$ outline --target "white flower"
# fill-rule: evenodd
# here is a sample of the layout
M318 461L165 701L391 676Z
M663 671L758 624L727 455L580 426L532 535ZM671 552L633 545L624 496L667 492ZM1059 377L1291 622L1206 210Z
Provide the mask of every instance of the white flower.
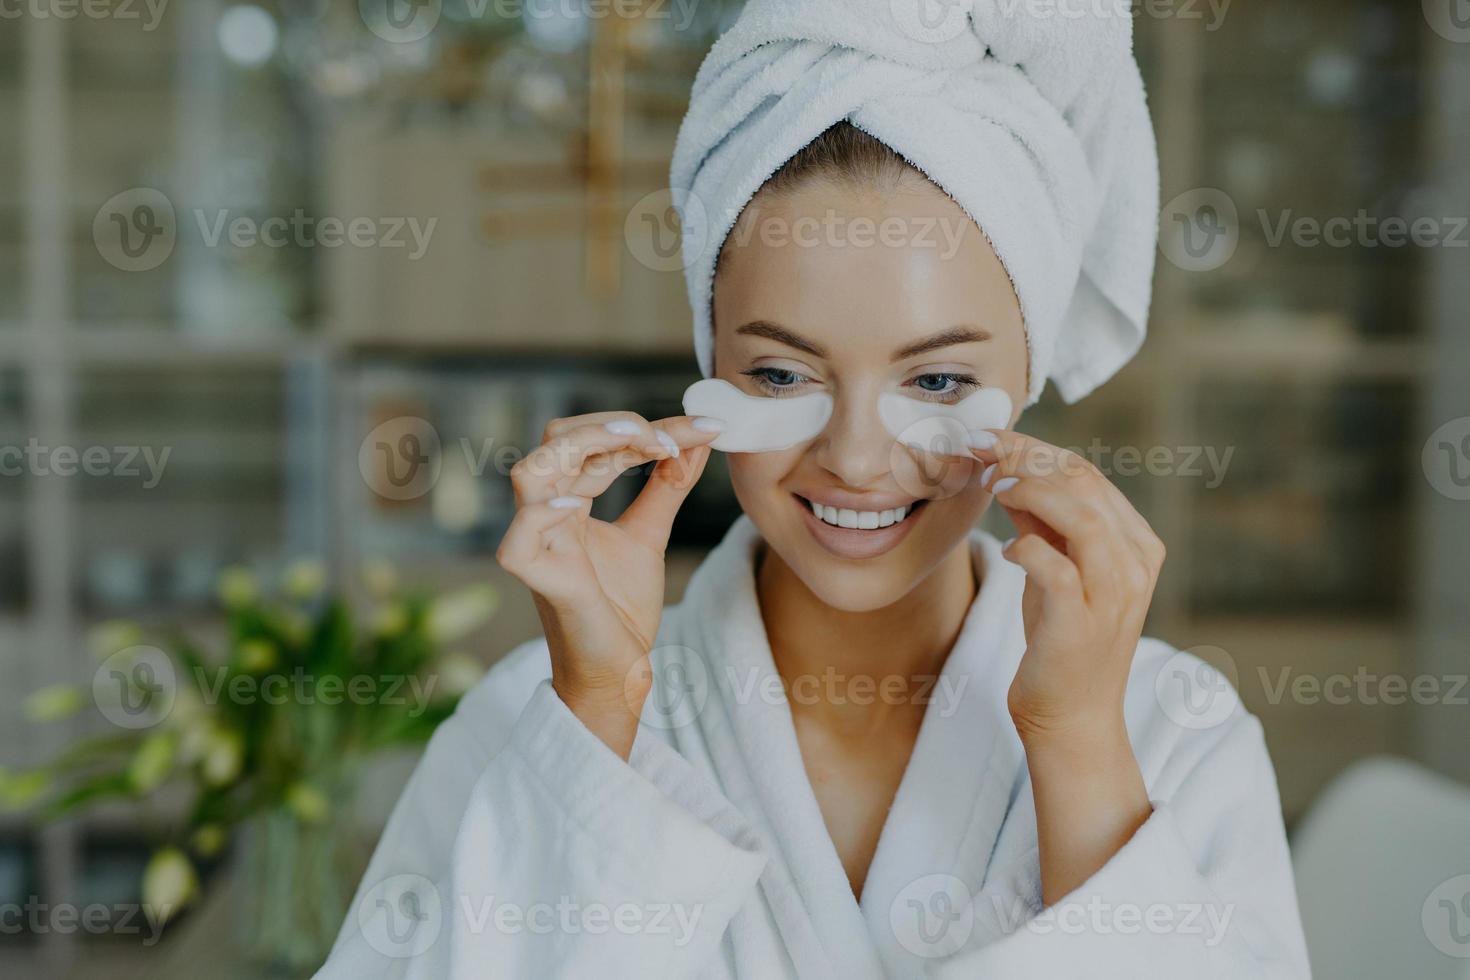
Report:
M492 585L484 584L471 586L448 593L432 601L427 613L427 627L430 638L440 643L453 642L467 635L484 623L493 615L498 606L499 596Z
M251 639L241 643L238 649L239 667L248 673L260 673L268 670L275 665L278 659L276 647L269 640L259 639Z
M149 793L162 783L171 771L175 760L178 741L176 733L169 731L158 731L147 736L133 756L128 769L129 782L138 793Z
M80 690L71 685L59 684L37 690L26 698L24 708L27 717L34 722L41 723L58 720L71 716L83 705L83 699Z
M198 889L198 877L192 864L180 849L173 847L166 847L155 853L145 869L142 887L144 905L151 910L151 917L161 922L167 921L174 913L187 904L196 896Z
M467 692L482 678L486 671L484 665L467 654L460 651L455 651L445 655L438 660L436 673L440 681L440 693L451 696L460 696Z
M303 601L315 598L324 589L326 578L326 570L322 562L310 559L296 561L286 569L283 579L283 590L291 598Z
M87 644L94 657L98 660L104 660L115 653L142 644L143 634L141 627L133 621L121 619L114 619L99 623L88 632Z
M330 804L327 798L319 789L304 782L297 782L288 788L285 797L286 806L304 823L315 824L322 822L329 813Z
M362 570L363 581L369 592L376 598L384 598L396 591L398 579L395 567L389 562L383 559L375 559L366 563Z
M220 786L233 782L239 775L243 767L244 749L243 736L237 731L217 727L211 730L204 747L201 770L205 780L209 785Z
M408 627L408 610L402 603L394 602L378 610L375 617L374 630L381 637L394 637L400 634Z
M0 810L18 810L24 808L37 799L50 787L51 779L45 771L37 770L15 773L0 770Z
M228 608L234 609L247 605L255 600L259 594L259 587L257 578L250 570L241 566L233 566L221 572L217 584L217 592L223 604Z
M196 853L204 857L212 857L220 851L229 838L224 826L212 823L200 826L191 837L190 845Z

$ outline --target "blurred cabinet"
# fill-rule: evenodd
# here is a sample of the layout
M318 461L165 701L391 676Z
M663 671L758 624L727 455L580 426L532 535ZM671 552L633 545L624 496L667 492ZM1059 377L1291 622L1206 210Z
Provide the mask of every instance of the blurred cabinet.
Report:
M24 192L21 179L24 163L24 147L22 141L8 137L0 140L0 194L0 334L13 327L24 311L25 296L22 277L24 273L23 210ZM24 110L22 64L22 32L9 27L0 32L0 133L13 134L21 132L24 124Z
M652 351L686 350L689 346L689 310L665 191L673 131L654 128L625 137L638 156L621 162L611 235L599 231L574 154L564 142L535 132L494 134L462 126L387 128L381 120L347 120L333 132L327 187L333 215L419 221L428 242L418 255L408 231L405 248L341 248L327 256L328 307L334 334L349 342L501 349ZM610 290L598 288L590 264L608 261L615 270Z
M116 464L111 471L81 476L77 482L76 603L90 615L106 616L163 610L190 611L213 608L215 579L226 565L241 564L268 571L290 558L286 517L286 473L291 426L310 420L288 417L287 381L279 369L192 365L189 369L88 369L78 379L74 417L79 444L104 448Z
M27 552L29 546L24 506L29 487L24 455L27 438L24 422L24 394L22 374L14 368L0 368L0 617L21 611L25 607L27 596Z

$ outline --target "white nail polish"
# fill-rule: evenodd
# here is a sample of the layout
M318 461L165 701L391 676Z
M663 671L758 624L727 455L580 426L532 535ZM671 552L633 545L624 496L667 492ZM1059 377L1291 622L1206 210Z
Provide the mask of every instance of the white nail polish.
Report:
M579 507L582 502L581 498L574 496L564 496L552 497L548 502L548 506L555 509L569 509Z
M993 433L983 429L968 431L968 444L974 449L986 450L994 447L998 441L998 437Z
M995 473L998 467L998 463L991 463L986 466L981 475L980 479L980 483L983 487L988 483Z
M627 419L611 420L605 424L605 428L610 432L614 434L625 435L637 435L641 430L637 423Z
M1006 477L996 481L994 485L991 489L992 494L997 495L1006 491L1013 487L1019 482L1017 478L1013 477Z
M678 457L680 453L680 448L675 440L668 433L663 430L655 430L659 441L670 453L674 457Z
M724 432L727 426L723 420L709 416L700 416L693 419L691 423L692 427L699 431L710 432Z

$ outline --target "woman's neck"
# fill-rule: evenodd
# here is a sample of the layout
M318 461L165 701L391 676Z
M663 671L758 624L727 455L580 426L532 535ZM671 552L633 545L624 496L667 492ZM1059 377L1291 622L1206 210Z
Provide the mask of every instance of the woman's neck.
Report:
M812 695L790 698L793 708L827 716L844 725L864 729L882 723L896 707L914 704L909 695L919 686L931 687L944 665L978 589L969 543L967 539L958 542L926 579L895 602L878 609L854 612L834 608L815 595L779 556L762 541L757 558L756 585L761 613L777 670L791 693Z

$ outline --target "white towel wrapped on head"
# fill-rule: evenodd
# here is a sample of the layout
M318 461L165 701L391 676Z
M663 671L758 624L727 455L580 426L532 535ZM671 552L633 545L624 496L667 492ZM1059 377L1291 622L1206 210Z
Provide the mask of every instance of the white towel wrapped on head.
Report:
M1076 401L1116 372L1137 351L1145 332L1157 235L1159 183L1156 147L1132 44L1132 10L1126 0L749 0L733 26L719 38L700 67L674 150L670 183L682 220L684 266L694 318L696 352L703 375L712 375L711 300L715 259L741 210L774 171L828 127L845 119L893 148L950 195L985 231L1014 284L1026 327L1030 361L1029 404L1038 398L1049 376L1067 401Z

